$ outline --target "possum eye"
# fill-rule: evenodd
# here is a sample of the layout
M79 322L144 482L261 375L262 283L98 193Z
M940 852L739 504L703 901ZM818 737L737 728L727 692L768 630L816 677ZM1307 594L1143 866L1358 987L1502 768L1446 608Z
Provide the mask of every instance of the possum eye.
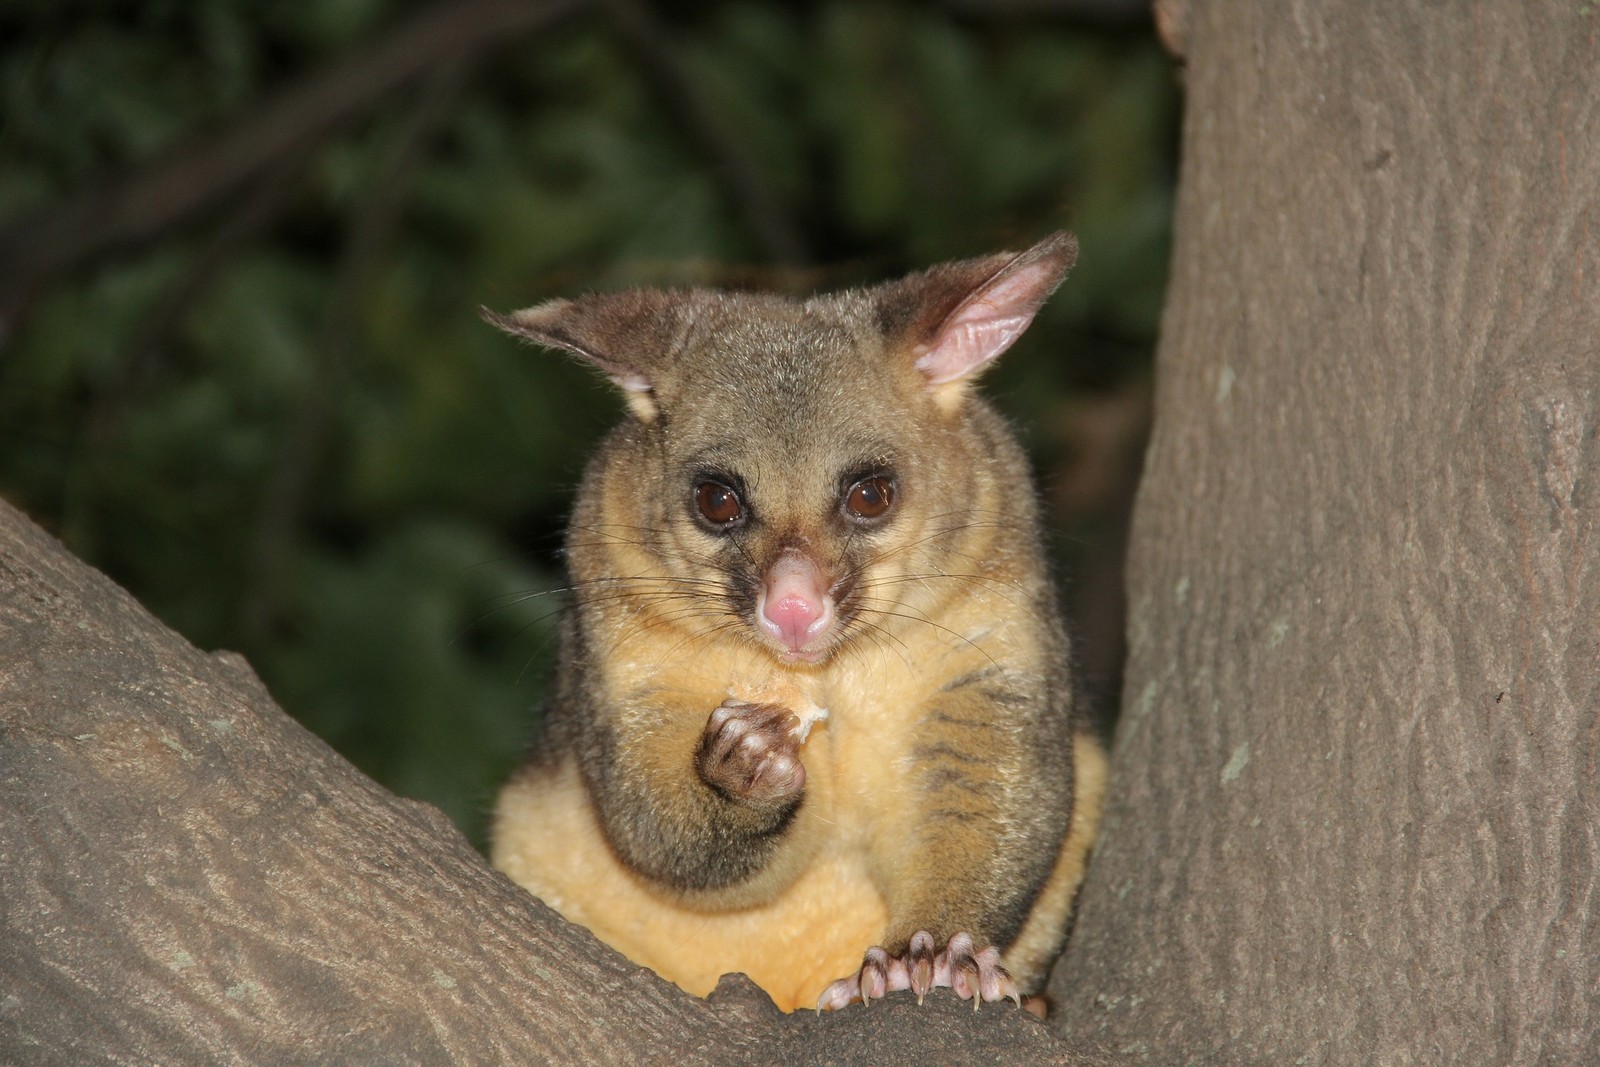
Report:
M718 482L707 481L699 483L695 491L695 501L698 512L703 521L714 529L720 531L732 529L743 524L745 517L745 508L737 493L729 487Z
M895 493L894 484L889 478L880 475L861 479L850 486L844 497L843 506L847 514L854 519L868 521L882 518L893 505Z

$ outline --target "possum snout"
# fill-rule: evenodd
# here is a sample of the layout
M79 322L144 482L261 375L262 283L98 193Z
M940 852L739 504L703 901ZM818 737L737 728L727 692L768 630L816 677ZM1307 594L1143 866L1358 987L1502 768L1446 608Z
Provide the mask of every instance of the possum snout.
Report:
M810 659L820 651L835 623L837 612L829 590L830 582L818 564L803 552L791 550L780 556L766 572L757 600L756 619L761 630L787 653L801 659Z

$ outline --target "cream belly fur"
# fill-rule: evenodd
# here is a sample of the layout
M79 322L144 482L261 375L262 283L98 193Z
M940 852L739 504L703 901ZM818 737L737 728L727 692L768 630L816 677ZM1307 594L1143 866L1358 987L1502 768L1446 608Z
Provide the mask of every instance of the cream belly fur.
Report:
M493 864L569 920L585 926L607 944L695 995L708 995L724 972L743 972L764 989L785 1012L812 1006L828 983L858 968L864 948L882 941L888 918L883 896L869 874L868 855L858 834L827 833L821 822L838 831L859 818L836 819L842 812L818 812L817 796L810 797L803 817L824 831L824 841L809 865L767 902L734 910L703 910L648 882L621 863L609 848L575 766L569 763L552 775L522 774L506 786L497 804L496 824L517 829L517 833L496 831ZM1106 759L1098 740L1085 731L1075 745L1076 799L1073 820L1052 873L1005 962L1025 986L1040 976L1056 954L1097 827L1106 776ZM826 746L827 724L822 722L807 743L807 767Z
M742 971L769 993L783 1010L812 1006L827 983L859 966L862 951L882 935L888 916L882 899L866 874L860 859L841 850L818 856L799 878L766 904L730 911L701 911L650 885L618 861L607 845L574 768L569 767L547 783L520 778L502 794L498 817L543 823L542 833L498 840L493 863L571 921L584 926L618 951L698 996L709 994L723 973Z

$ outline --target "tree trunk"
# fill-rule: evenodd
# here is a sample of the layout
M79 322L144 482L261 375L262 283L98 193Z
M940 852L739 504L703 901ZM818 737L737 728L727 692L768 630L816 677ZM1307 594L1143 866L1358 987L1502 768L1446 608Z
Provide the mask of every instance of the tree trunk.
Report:
M616 954L493 871L436 809L387 794L276 708L242 658L196 651L10 507L0 503L0 1064L557 1063L898 1063L1008 1061L1094 1063L1020 1010L988 1004L979 1017L945 990L919 1008L907 998L825 1016L781 1014L752 984L727 980L708 1001L690 997Z
M1136 511L1129 564L1130 652L1108 814L1069 957L1055 975L1059 1022L1135 1062L1493 1063L1594 1062L1600 1051L1600 523L1600 7L1591 2L1463 3L1213 2L1163 5L1164 31L1187 50L1187 107L1174 265L1157 371L1156 424Z

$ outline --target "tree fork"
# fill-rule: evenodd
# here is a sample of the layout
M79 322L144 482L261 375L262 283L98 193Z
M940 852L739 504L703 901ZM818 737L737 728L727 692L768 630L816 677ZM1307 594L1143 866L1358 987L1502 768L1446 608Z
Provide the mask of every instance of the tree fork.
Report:
M7 1064L114 1063L671 1063L1007 1061L1095 1064L1024 1013L991 1006L978 1017L952 994L819 1016L782 1014L748 981L728 978L708 1001L692 997L632 964L492 870L439 811L385 792L279 710L241 656L199 652L11 507L0 502L0 975L0 1061Z

